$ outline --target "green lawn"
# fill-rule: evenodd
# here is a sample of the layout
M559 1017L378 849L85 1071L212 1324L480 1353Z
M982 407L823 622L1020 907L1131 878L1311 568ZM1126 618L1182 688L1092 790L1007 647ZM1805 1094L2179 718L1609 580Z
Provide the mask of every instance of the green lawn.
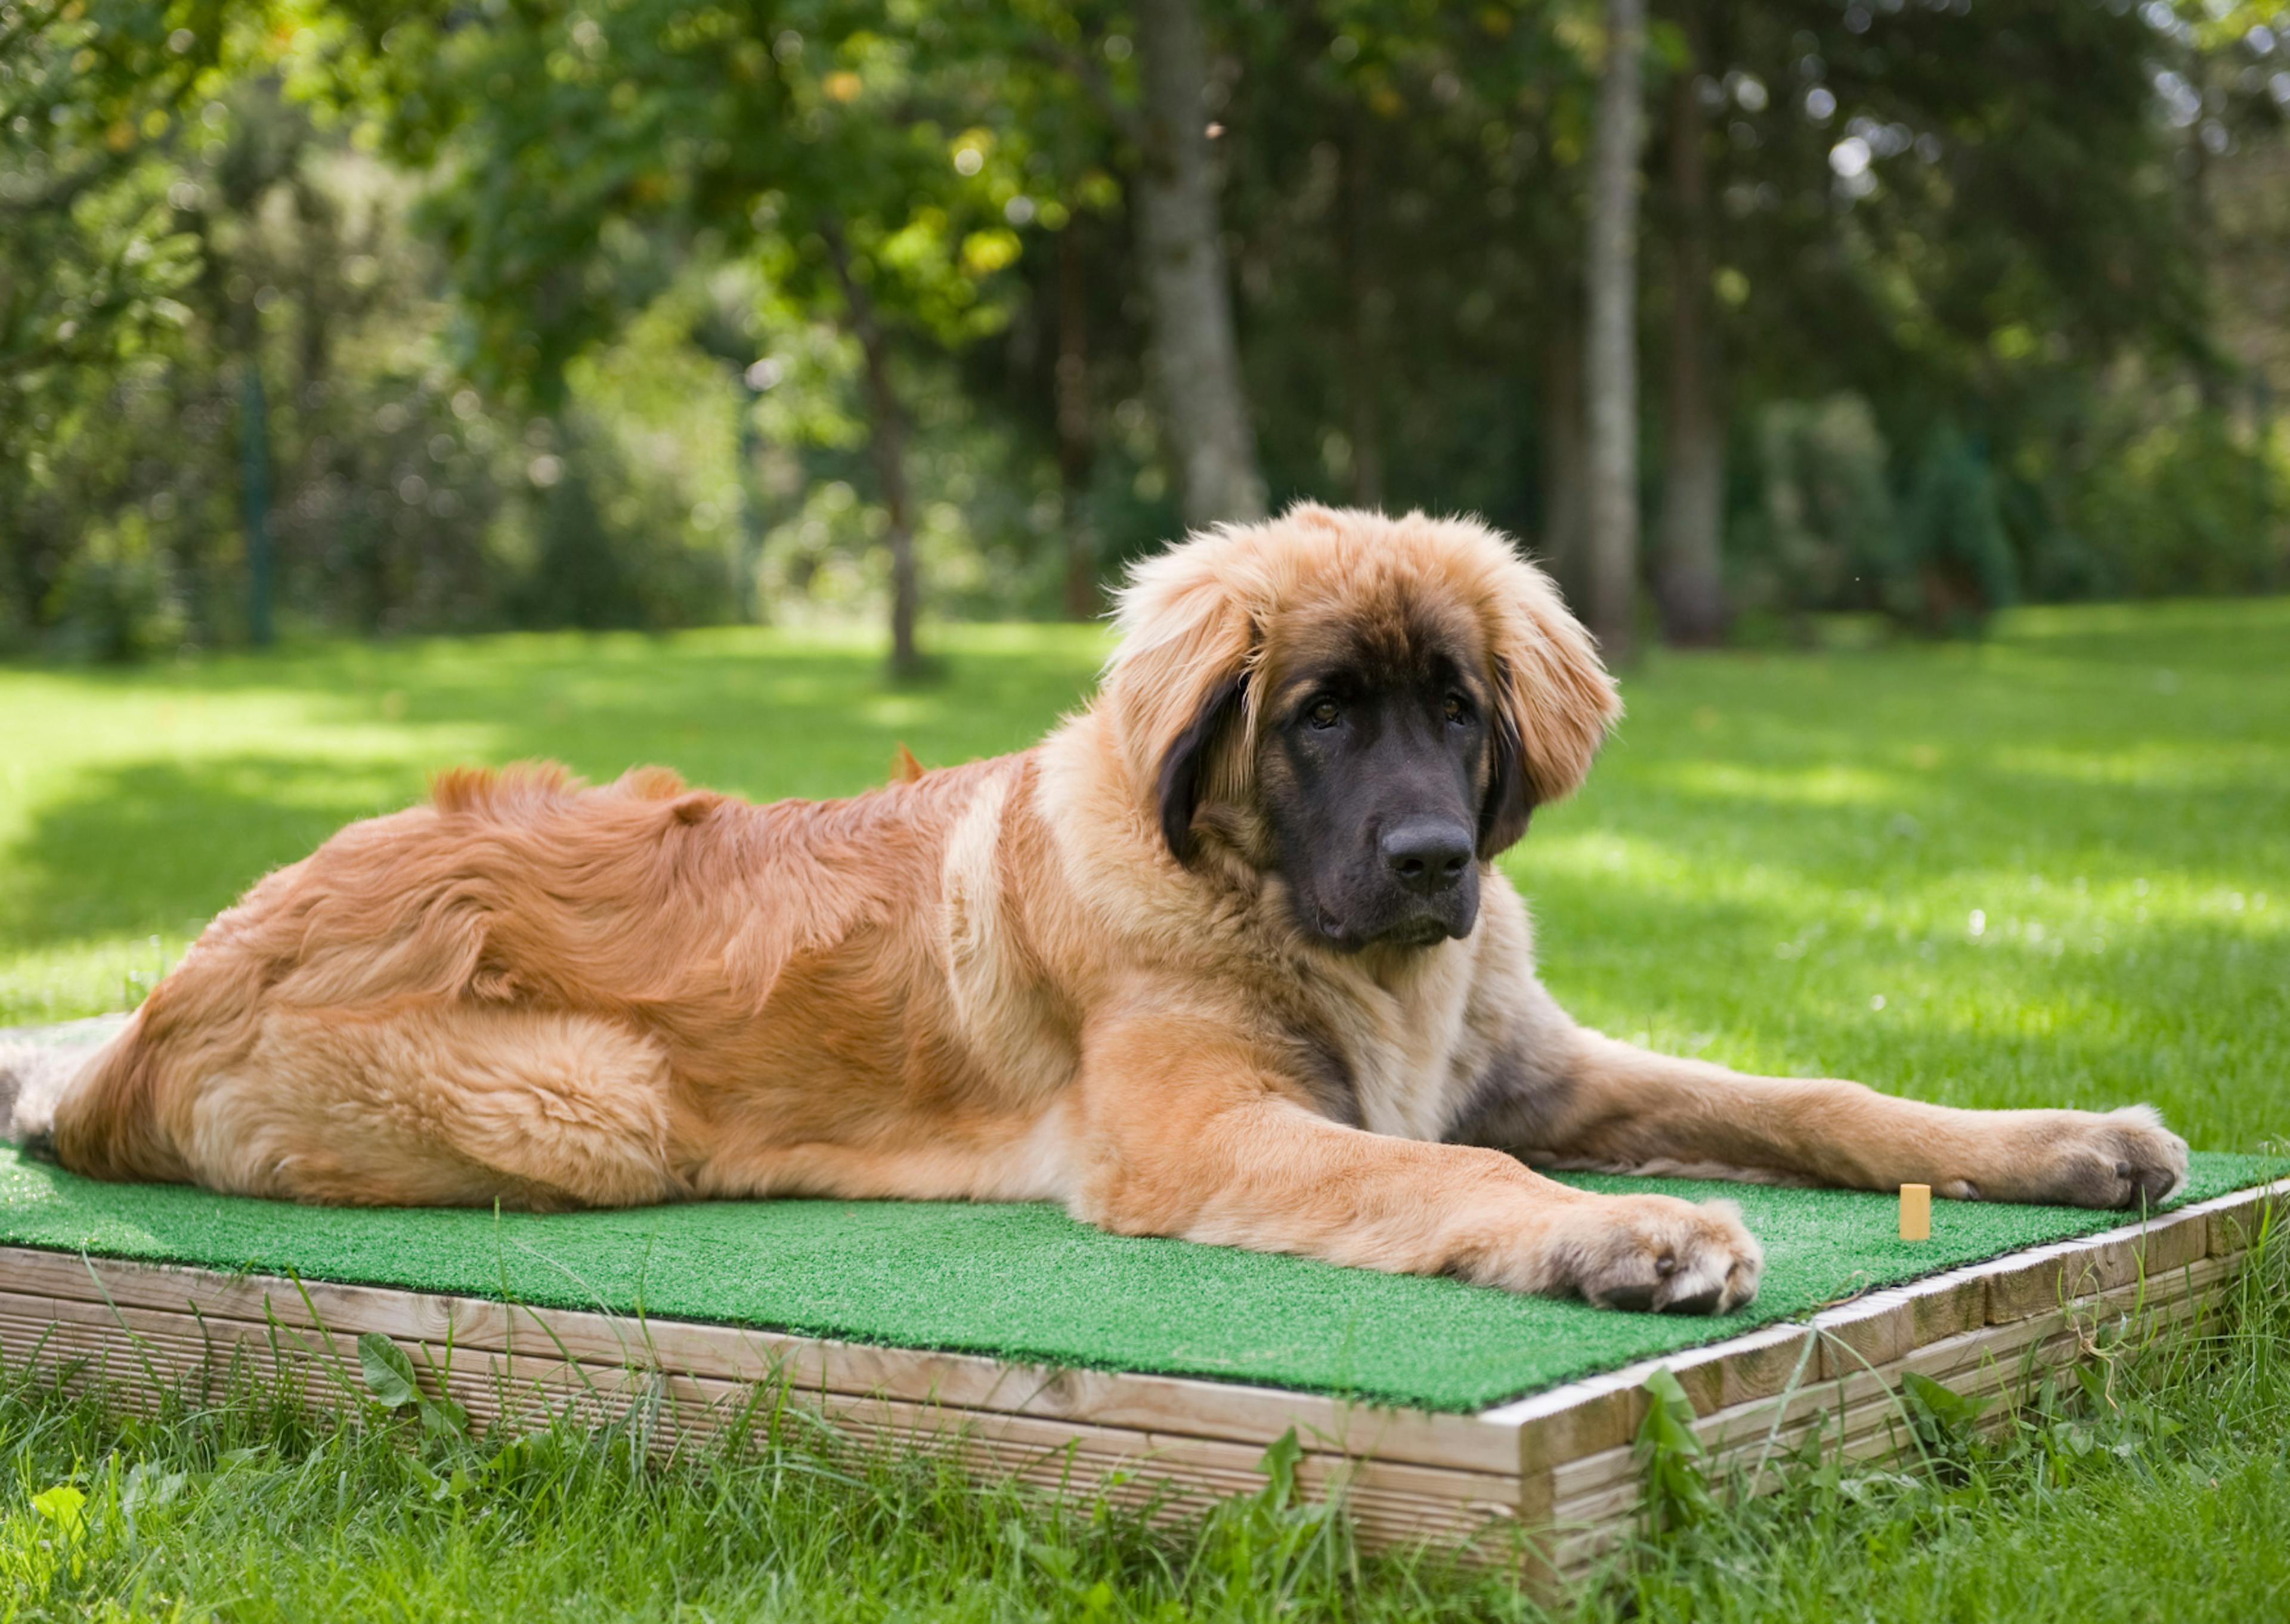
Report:
M1848 1076L1936 1100L1982 1104L2155 1102L2201 1148L2259 1148L2290 1132L2290 601L2023 612L1982 645L1662 659L1626 685L1632 713L1579 800L1545 812L1509 867L1536 905L1545 979L1576 1013L1614 1032L1748 1068ZM1266 1617L1278 1612L1488 1617L1528 1607L1498 1585L1426 1564L1343 1564L1341 1532L1257 1507L1184 1536L957 1487L913 1460L843 1473L805 1446L635 1474L602 1443L565 1438L527 1462L448 1438L414 1453L372 1436L290 1427L251 1400L142 1424L23 1387L0 1401L0 1615L81 1617L100 1599L129 1612L239 1617L489 1616L509 1610L657 1617ZM436 766L548 754L596 777L647 760L749 795L838 794L880 780L901 740L933 764L1020 746L1077 700L1104 649L1090 629L949 629L949 681L916 692L885 689L869 645L758 632L345 646L134 672L0 671L0 1025L128 1005L205 919L267 867L300 855L341 820L403 803ZM2005 1449L1934 1471L1821 1481L1662 1546L1586 1604L1596 1614L1890 1619L2257 1617L2290 1611L2290 1333L2277 1291L2197 1367L2130 1361L2117 1391L2143 1404L2030 1430ZM190 1472L174 1504L128 1529L109 1476ZM77 1539L29 1508L33 1493L66 1482L92 1496Z

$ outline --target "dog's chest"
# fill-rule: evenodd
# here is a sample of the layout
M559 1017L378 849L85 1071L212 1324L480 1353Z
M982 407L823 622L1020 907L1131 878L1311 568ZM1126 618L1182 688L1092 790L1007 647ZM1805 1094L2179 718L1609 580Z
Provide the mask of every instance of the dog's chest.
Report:
M1476 1045L1468 1018L1468 986L1442 976L1395 995L1349 999L1334 1021L1349 1076L1357 1125L1373 1132L1422 1140L1441 1140L1454 1116L1460 1092L1476 1069L1470 1057Z

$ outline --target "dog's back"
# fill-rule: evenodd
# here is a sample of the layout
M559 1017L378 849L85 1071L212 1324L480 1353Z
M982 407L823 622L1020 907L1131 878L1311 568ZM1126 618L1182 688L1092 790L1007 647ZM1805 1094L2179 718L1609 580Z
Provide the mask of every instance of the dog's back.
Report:
M213 923L110 1046L74 1080L53 1108L52 1147L66 1167L104 1179L188 1180L250 1193L329 1201L424 1204L613 1204L676 1196L691 1155L676 1139L673 1081L753 1072L752 1029L791 962L813 965L850 939L898 934L933 905L945 829L988 764L973 764L844 801L757 805L685 787L673 773L644 768L599 789L581 788L551 765L443 776L428 804L348 826L306 860L269 875ZM897 1055L901 998L884 998L860 1046Z

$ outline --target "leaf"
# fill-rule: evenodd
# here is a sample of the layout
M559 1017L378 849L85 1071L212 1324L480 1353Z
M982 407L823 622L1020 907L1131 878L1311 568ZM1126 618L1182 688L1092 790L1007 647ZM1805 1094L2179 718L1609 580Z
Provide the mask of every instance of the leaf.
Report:
M1912 1419L1926 1421L1939 1438L1960 1441L1968 1437L1989 1406L1988 1399L1958 1393L1920 1372L1905 1372L1902 1386L1902 1396Z
M1665 1367L1653 1371L1642 1386L1653 1400L1639 1432L1637 1444L1640 1451L1661 1450L1695 1459L1704 1452L1703 1444L1693 1428L1695 1412L1692 1403L1672 1372Z
M55 1524L60 1535L68 1540L76 1540L84 1529L86 1496L81 1489L69 1484L59 1484L34 1496L30 1503L33 1510L45 1520Z
M1277 1506L1288 1504L1294 1495L1296 1467L1303 1452L1293 1426L1267 1447L1260 1460L1259 1468L1268 1477L1268 1484L1262 1497L1266 1503Z
M1872 1471L1839 1478L1835 1486L1838 1493L1857 1503L1875 1503L1886 1498L1887 1490L1895 1493L1913 1492L1921 1486L1917 1479L1898 1472Z
M357 1344L360 1364L368 1389L379 1403L392 1410L423 1402L411 1360L394 1342L381 1333L371 1332L360 1334Z
M130 1516L148 1516L168 1508L180 1496L189 1479L183 1471L165 1472L153 1463L141 1460L130 1468L122 1488L120 1503L123 1512Z
M1643 1385L1652 1399L1633 1449L1643 1476L1642 1508L1651 1531L1656 1535L1701 1522L1715 1511L1715 1504L1701 1462L1706 1450L1693 1427L1695 1413L1691 1401L1669 1370L1658 1367Z
M423 1396L419 1401L421 1422L424 1431L436 1435L467 1437L470 1430L470 1419L466 1409L450 1398L430 1399Z

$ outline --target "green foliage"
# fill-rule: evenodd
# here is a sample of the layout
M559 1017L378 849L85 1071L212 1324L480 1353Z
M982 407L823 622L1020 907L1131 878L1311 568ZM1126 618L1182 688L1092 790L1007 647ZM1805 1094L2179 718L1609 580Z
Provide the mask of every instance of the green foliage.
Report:
M384 1409L394 1410L413 1409L423 1431L464 1437L470 1432L470 1419L465 1408L446 1396L432 1397L423 1390L410 1357L388 1337L377 1332L364 1332L357 1340L360 1369L369 1392Z
M2290 580L2290 440L2254 444L2220 413L2198 409L2126 423L2071 496L2067 520L2081 552L2050 586L2052 596L2169 596L2277 591Z
M1897 455L1864 397L1845 394L1817 402L1782 402L1766 408L1738 485L1754 497L1730 528L1728 564L1734 600L1753 618L1834 611L1875 611L1898 625L1937 634L1977 632L1995 611L2029 596L2039 600L2257 593L2290 580L2290 532L2282 493L2290 490L2290 458L2188 399L2106 406L2077 398L2072 436L2084 442L2072 470L2062 465L2060 447L2022 445L2010 467L1994 464L1979 441L1947 423L1933 427L1914 459Z
M2270 1244L2237 1288L2233 1303L2187 1332L2126 1340L2099 1327L2102 1363L2038 1385L2033 1401L1998 1425L1961 1396L1912 1381L1905 1397L1920 1439L1937 1443L1888 1468L1833 1459L1791 1463L1780 1492L1739 1502L1678 1538L1645 1545L1579 1612L1583 1619L1818 1620L1841 1617L1910 1622L1935 1618L2238 1620L2264 1614L2290 1572L2283 1495L2290 1472L2268 1443L2290 1409L2289 1259Z
M1958 1393L1920 1372L1910 1372L1902 1376L1899 1394L1918 1447L1927 1461L1958 1460L1979 1444L1978 1425L1992 1405L1990 1398Z
M1943 632L1976 631L1994 610L2014 602L2018 595L2016 567L1998 509L1993 476L1984 455L1960 434L1944 426L1934 429L1918 465L1902 512L1902 535L1921 592L1920 620L1929 629Z
M671 0L481 6L300 0L252 9L85 1L17 6L0 40L0 646L88 656L232 644L248 635L244 454L265 440L276 492L266 520L285 625L387 634L536 622L645 626L860 613L885 595L883 465L863 455L882 408L859 388L857 298L877 317L895 410L910 420L911 515L931 604L947 614L1042 612L1073 603L1175 524L1145 375L1128 188L1139 168L1133 19L1104 6L789 0L746 9ZM1656 27L1649 188L1647 379L1663 375L1673 76L1688 73L1706 122L1718 372L1733 426L1732 577L1749 626L1847 607L1931 631L1971 629L2012 597L2253 590L2283 580L2290 487L2263 404L2242 409L2217 305L2264 307L2251 275L2205 276L2214 246L2262 260L2268 227L2226 217L2281 140L2273 94L2283 33L2195 9L2166 28L2133 9L2005 0L1970 10L1769 5ZM1320 0L1207 12L1244 362L1273 492L1474 510L1533 537L1558 509L1569 464L1553 386L1578 322L1580 183L1594 31L1580 9ZM252 376L270 404L260 424L242 405Z
M484 375L556 397L566 368L669 284L682 256L754 255L781 299L839 314L845 303L829 244L844 240L876 302L932 336L955 342L994 330L1005 316L993 291L1021 247L1005 218L1024 188L1013 157L1023 146L984 84L966 83L942 26L851 0L793 0L762 12L641 0L605 10L544 4L483 13L349 6L368 52L344 59L345 94L374 115L391 148L412 161L437 164L443 181L428 204L476 323L471 358Z
M145 514L128 508L108 524L94 525L77 554L68 561L52 595L52 619L59 648L68 654L110 663L125 663L176 650L183 640L184 617L167 556L157 544Z
M1642 1486L1641 1515L1647 1535L1659 1538L1701 1523L1715 1514L1717 1508L1705 1472L1706 1450L1694 1428L1695 1409L1671 1372L1664 1368L1655 1370L1644 1383L1649 1402L1632 1448Z
M1782 402L1765 410L1754 465L1762 483L1758 509L1735 524L1730 562L1734 601L1749 610L1774 609L1799 614L1816 610L1878 610L1904 619L1915 614L1918 600L1914 566L1903 535L1891 482L1889 450L1865 399L1843 394L1815 402Z
M1363 1556L1344 1517L1276 1484L1193 1515L965 1479L953 1461L914 1452L845 1448L793 1403L765 1391L718 1440L657 1450L645 1411L592 1432L570 1422L487 1436L370 1427L231 1370L202 1393L166 1396L151 1416L132 1415L29 1378L0 1373L0 1603L13 1620L145 1617L268 1619L554 1616L669 1620L703 1616L816 1620L1023 1618L1253 1624L1292 1616L1518 1621L1543 1616L1502 1574L1435 1555Z

